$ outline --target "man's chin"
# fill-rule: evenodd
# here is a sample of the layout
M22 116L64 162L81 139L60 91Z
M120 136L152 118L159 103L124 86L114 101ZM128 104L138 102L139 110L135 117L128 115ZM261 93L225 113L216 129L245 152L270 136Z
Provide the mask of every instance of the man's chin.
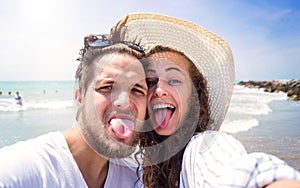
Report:
M116 142L122 144L120 145L125 145L129 147L133 147L137 145L138 141L138 133L134 132L129 133L131 134L125 135L127 136L117 134L109 131L108 135L109 134L113 135L111 137L113 141L111 142Z
M103 124L97 117L97 113L89 113L83 106L82 113L78 117L78 125L84 138L89 146L97 153L106 158L121 158L126 157L130 155L134 152L136 148L135 146L138 142L138 135L135 131L130 137L124 139L120 139L117 135L114 135L112 131L108 126Z
M85 127L83 133L83 135L89 146L95 151L102 156L106 158L122 158L126 157L130 155L135 151L138 140L137 133L132 134L131 138L121 139L115 135L113 135L106 129L95 131L93 128Z
M123 139L117 138L119 139L113 139L112 137L111 144L111 152L109 152L109 157L112 158L122 158L126 157L130 155L136 150L136 146L138 143L138 134L134 132L130 138Z
M99 154L104 156L108 158L122 158L127 157L133 153L135 151L136 147L134 146L125 144L121 142L116 142L118 143L111 143L111 147L107 150L103 150L105 149L102 147L97 149L97 151Z

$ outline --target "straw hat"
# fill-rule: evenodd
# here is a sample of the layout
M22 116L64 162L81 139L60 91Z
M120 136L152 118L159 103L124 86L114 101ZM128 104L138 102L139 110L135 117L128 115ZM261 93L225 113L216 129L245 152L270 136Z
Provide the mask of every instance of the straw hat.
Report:
M211 123L207 129L218 130L222 123L227 112L232 94L234 83L234 64L231 50L227 43L221 38L215 34L193 23L180 19L163 15L150 13L136 13L128 15L120 20L111 30L112 35L118 33L119 38L118 40L131 42L140 45L146 52L158 45L171 48L183 53L195 64L198 69L207 80L207 87L209 95L209 100L211 115Z

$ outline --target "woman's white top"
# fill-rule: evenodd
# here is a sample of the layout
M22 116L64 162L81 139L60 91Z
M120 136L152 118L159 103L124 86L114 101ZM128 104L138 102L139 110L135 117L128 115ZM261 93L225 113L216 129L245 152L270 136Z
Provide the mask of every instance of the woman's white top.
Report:
M229 187L241 188L244 187L262 187L280 179L295 179L300 180L300 176L299 172L289 166L283 161L274 156L263 153L254 153L248 154L241 143L229 134L223 132L211 131L206 131L193 137L186 148L183 158L182 169L180 176L180 187L200 188L205 187Z

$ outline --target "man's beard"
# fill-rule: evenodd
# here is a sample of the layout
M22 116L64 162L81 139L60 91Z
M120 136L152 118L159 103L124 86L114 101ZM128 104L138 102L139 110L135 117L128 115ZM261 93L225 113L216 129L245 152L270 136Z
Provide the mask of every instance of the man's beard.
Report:
M95 108L91 107L90 109L86 108L91 104L87 105L83 104L78 110L78 126L84 138L90 147L95 151L102 156L106 158L123 158L128 156L133 153L136 149L135 145L137 144L138 140L138 133L134 132L131 139L132 141L132 145L128 145L118 141L110 135L105 127L105 123L100 121ZM137 122L135 119L135 125Z

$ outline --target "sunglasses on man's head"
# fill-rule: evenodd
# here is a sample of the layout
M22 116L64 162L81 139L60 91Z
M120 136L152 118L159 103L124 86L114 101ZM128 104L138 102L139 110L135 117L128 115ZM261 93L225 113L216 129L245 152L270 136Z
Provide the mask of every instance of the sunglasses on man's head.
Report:
M124 41L119 41L115 42L108 39L108 35L101 34L103 35L91 35L84 37L84 49L81 50L81 57L83 57L87 49L92 48L104 48L112 45L115 44L119 43L124 44L130 48L141 53L145 53L144 52L143 48L137 45L130 42Z
M84 39L84 46L85 48L94 47L98 47L103 48L113 44L113 42L107 38L108 35L104 35L104 34L102 35L93 35L85 36Z

